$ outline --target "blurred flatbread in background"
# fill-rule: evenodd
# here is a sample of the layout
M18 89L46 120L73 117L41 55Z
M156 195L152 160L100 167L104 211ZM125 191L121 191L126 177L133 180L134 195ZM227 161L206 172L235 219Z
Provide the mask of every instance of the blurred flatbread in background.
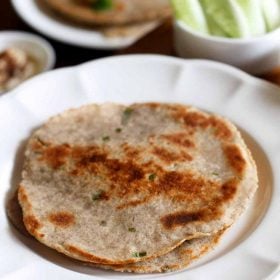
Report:
M127 24L151 21L163 19L171 16L171 8L169 0L119 0L112 0L113 6L112 8L104 10L94 10L90 1L66 0L40 0L45 3L45 5L64 18L72 21L78 23L94 26L100 25L101 26L110 26Z
M128 37L133 36L140 37L148 33L156 28L160 25L161 25L161 21L152 21L154 22L140 23L120 26L104 27L100 27L96 29L103 34L105 36L109 38L120 37Z
M36 2L39 8L48 16L57 21L61 22L65 24L71 25L74 27L79 27L101 33L104 36L110 38L136 37L140 37L139 38L155 29L160 26L163 22L163 18L152 20L140 22L124 24L120 25L108 25L104 26L89 24L82 22L73 21L67 17L64 17L59 13L47 5L46 0L37 0Z

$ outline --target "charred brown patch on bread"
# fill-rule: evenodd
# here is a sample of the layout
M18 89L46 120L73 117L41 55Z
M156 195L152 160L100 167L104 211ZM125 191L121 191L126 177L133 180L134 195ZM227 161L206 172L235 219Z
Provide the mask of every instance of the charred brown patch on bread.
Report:
M24 186L20 185L19 184L18 192L17 192L19 200L23 202L24 203L28 203L28 199Z
M208 188L205 195L204 192L198 193L196 197L200 198L204 203L204 204L208 204L208 207L199 211L188 212L186 211L180 211L163 216L160 220L164 228L170 230L175 228L179 226L183 226L189 223L198 222L206 222L221 217L222 213L222 207L225 203L233 198L237 190L237 187L239 183L238 179L232 178L225 183L220 186L220 195L216 195L215 197L211 197L211 192ZM172 178L169 179L173 182Z
M31 145L31 149L35 152L39 152L42 151L43 147L44 149L45 144L38 138L34 139L33 140L30 145Z
M152 153L164 162L166 163L170 163L178 161L190 161L193 159L192 156L187 153L183 151L182 151L179 153L171 152L164 148L154 147L152 151Z
M200 113L194 112L184 112L182 115L184 122L187 126L194 127L194 128L199 127L205 128L210 124L209 122L209 118L206 116Z
M148 201L149 201L149 197L144 197L143 199L135 200L130 201L123 204L121 204L118 206L117 207L118 210L120 210L131 207L135 207L144 203Z
M161 218L161 222L165 229L172 229L178 226L181 226L198 221L200 221L204 219L205 213L203 212L190 212L180 211L182 212L178 212L171 214L167 215Z
M214 132L217 137L222 140L229 140L233 137L233 133L229 127L226 122L221 119L214 116L210 116L209 119L210 125L214 127L215 131Z
M204 179L204 178L195 175L189 172L182 173L175 171L170 171L168 172L164 172L160 178L157 187L160 191L166 193L170 196L173 192L177 195L179 194L183 194L186 201L193 199L194 196L203 199L207 199L206 189L208 193L215 190L220 186L213 181Z
M184 255L189 255L190 257L193 253L193 250L191 249L183 249L185 250L180 250L180 253L179 253L181 257L184 257Z
M28 216L24 216L23 221L25 226L29 233L30 233L35 236L38 236L37 230L41 228L41 225L39 221L38 221L34 215L26 215Z
M225 202L232 199L234 196L237 190L238 184L238 180L234 178L227 181L227 182L222 185L221 190L224 203Z
M71 213L67 211L63 211L59 212L52 213L48 216L48 220L53 224L59 227L66 228L74 224L75 222L75 216Z
M124 152L128 158L137 158L139 156L140 152L140 150L126 143L125 142L122 146Z
M65 164L67 156L70 154L70 148L68 144L62 144L64 145L52 146L54 145L49 145L43 148L42 150L42 154L39 158L39 161L44 161L54 169L58 169L59 168L63 165Z
M169 134L163 135L161 137L171 143L184 148L193 148L195 147L195 143L190 139L190 137L189 133L180 132L180 133Z
M229 164L234 171L239 175L242 175L244 172L246 168L246 161L240 149L237 145L233 144L228 144L223 146L225 147L223 148L224 152Z
M30 202L29 202L27 194L25 189L23 185L19 185L19 187L17 193L18 200L21 202L26 210L30 210L31 208L32 207Z
M233 133L227 123L221 119L215 116L211 116L198 112L187 110L186 108L176 107L176 105L173 107L178 109L176 110L171 111L171 115L176 119L174 120L181 121L185 124L187 128L198 128L205 129L211 127L214 129L214 135L220 139L223 140L229 140L233 137Z

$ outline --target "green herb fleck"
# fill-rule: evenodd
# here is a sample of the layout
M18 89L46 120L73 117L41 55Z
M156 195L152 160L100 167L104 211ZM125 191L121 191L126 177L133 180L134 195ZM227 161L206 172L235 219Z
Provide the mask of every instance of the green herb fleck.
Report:
M135 252L131 255L134 257L138 257L136 258L140 257L144 257L148 254L144 251L140 252Z
M115 132L117 133L121 133L122 131L122 129L120 128L116 128Z
M112 0L96 0L94 1L93 1L92 5L92 9L93 9L97 11L101 11L108 10L113 8L113 4Z
M133 109L129 107L125 109L123 113L122 120L122 124L126 124L131 116L133 112Z
M106 221L102 220L100 223L101 226L106 226L107 222L106 224Z
M109 136L106 136L102 137L102 139L105 143L106 142L110 140L110 137Z
M127 229L129 230L127 231L132 232L136 232L136 229L132 227L131 227Z
M150 181L154 181L156 178L156 174L152 173L154 174L150 174L148 178Z
M215 172L213 172L212 175L219 176L219 173Z
M97 191L95 194L92 195L92 200L95 201L100 200L104 195L106 193L102 190Z

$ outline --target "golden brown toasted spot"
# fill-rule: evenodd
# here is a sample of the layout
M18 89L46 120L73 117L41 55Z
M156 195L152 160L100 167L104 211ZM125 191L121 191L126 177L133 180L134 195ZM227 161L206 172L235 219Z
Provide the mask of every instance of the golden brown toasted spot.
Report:
M219 139L224 140L228 140L232 138L233 134L226 122L219 118L215 116L211 116L204 114L200 112L194 112L182 109L178 109L178 110L172 112L172 116L178 121L183 120L183 121L188 128L200 128L205 129L211 127L214 129L214 133Z
M154 110L161 107L161 104L159 103L154 102L150 102L148 103L142 104L138 104L134 107L139 108L139 107L141 108L142 106L149 107L149 108ZM165 106L164 104L163 106Z
M106 160L107 156L106 154L101 153L97 153L95 154L90 154L87 156L86 154L86 156L81 158L80 162L79 162L81 166L85 166L89 164L94 163L104 162Z
M125 203L118 206L117 207L118 210L124 209L130 207L135 207L144 203L148 201L149 199L149 197L144 197L143 199L139 200L135 200L129 201Z
M20 185L19 184L18 192L18 196L19 200L21 200L23 202L27 202L28 200L26 192L24 186Z
M182 151L179 153L172 152L167 150L167 149L156 147L154 147L152 151L152 153L163 161L167 163L170 163L178 161L190 161L193 159L192 156L187 153L183 151Z
M236 195L237 188L239 181L235 177L229 180L220 187L220 191L216 188L220 186L218 184L216 185L207 181L203 181L195 180L190 176L188 181L182 175L175 173L167 175L165 179L167 183L164 187L169 187L173 188L176 186L180 189L184 190L185 194L189 195L189 199L194 198L200 200L204 202L203 204L208 204L208 207L202 210L190 212L182 211L172 213L162 217L160 220L162 224L165 228L169 230L179 226L182 226L191 222L198 222L200 221L205 222L219 218L222 214L222 207L224 203L232 199ZM188 195L184 195L181 199L186 200ZM178 199L178 196L173 196Z
M66 158L70 153L70 148L68 144L64 144L62 145L54 146L50 145L43 148L41 157L38 159L41 161L46 161L53 169L57 169L61 167L64 163L65 165Z
M34 139L31 144L31 149L35 152L39 152L41 151L43 147L43 143L40 141L38 140L40 139Z
M31 203L29 202L27 194L25 190L24 186L20 185L19 186L17 193L17 196L19 201L25 205L23 206L27 209L25 210L30 210L31 208Z
M227 182L222 185L221 189L223 200L224 202L232 199L237 191L238 181L238 180L234 178L227 181Z
M144 178L144 173L142 168L136 164L131 160L129 160L125 162L115 159L108 159L104 164L108 171L109 175L112 180L113 181L118 182L123 181L121 182L131 183L131 182L140 180Z
M193 148L195 147L195 143L190 139L190 137L189 133L184 132L180 132L180 133L169 134L163 135L161 137L172 143L176 145L181 146L185 148Z
M28 215L24 217L23 220L26 228L29 232L30 233L35 236L37 235L37 230L42 227L41 226L40 222L38 221L34 215Z
M133 159L138 158L136 157L140 154L140 150L132 146L127 144L128 143L124 143L122 146L123 149L125 153L128 158L135 158Z
M184 113L182 117L183 117L184 122L187 126L194 127L200 127L205 128L209 125L209 121L208 117L200 113L196 112L188 112Z
M179 252L181 257L185 257L183 256L187 255L191 256L193 254L193 250L191 249L183 249L185 250L180 250Z
M122 12L125 8L125 3L118 3L117 2L116 9L118 12Z
M59 227L61 227L65 228L70 226L74 224L75 222L75 218L73 214L69 212L63 211L60 212L52 213L48 216L48 220L55 225Z
M75 169L71 171L70 174L74 176L78 176L80 174L78 169Z
M228 144L224 146L224 153L227 159L229 164L234 170L238 175L242 175L244 173L246 166L246 161L244 158L240 149L237 145L233 144Z
M204 179L204 178L195 176L191 173L182 173L175 171L170 171L165 173L159 178L158 187L159 191L167 192L169 195L173 193L177 196L179 194L183 194L185 199L193 199L193 197L204 199L208 195L205 191L209 192L214 191L219 188L219 184L213 181Z
M214 116L211 116L209 119L210 125L212 125L215 129L215 134L219 139L224 140L228 140L232 138L233 136L233 134L231 130L227 124L222 120Z
M167 215L161 218L161 222L166 229L172 229L178 226L182 226L187 224L191 222L192 223L198 221L200 221L204 219L205 213L201 211L197 212L190 212L180 211L182 212L178 212Z

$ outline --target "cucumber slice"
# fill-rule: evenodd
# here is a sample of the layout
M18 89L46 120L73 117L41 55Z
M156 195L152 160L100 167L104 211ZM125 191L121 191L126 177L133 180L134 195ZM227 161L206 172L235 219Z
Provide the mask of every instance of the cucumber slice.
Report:
M250 28L251 35L255 36L265 34L266 32L266 27L263 15L262 3L268 1L266 0L236 0L236 1L242 9L244 12L246 16L248 24Z
M280 26L280 0L263 0L263 12L266 24L267 30L267 31L271 31L275 29Z
M223 31L231 37L235 38L248 37L250 36L250 30L248 22L243 11L239 5L233 0L200 0L200 2L208 19L212 19Z
M208 27L209 31L211 35L221 37L230 37L230 35L225 32L210 16L208 19L207 17Z
M175 17L179 20L183 21L185 23L190 27L200 32L204 33L208 33L208 31L207 22L201 6L198 0L172 0L171 2L175 13Z

